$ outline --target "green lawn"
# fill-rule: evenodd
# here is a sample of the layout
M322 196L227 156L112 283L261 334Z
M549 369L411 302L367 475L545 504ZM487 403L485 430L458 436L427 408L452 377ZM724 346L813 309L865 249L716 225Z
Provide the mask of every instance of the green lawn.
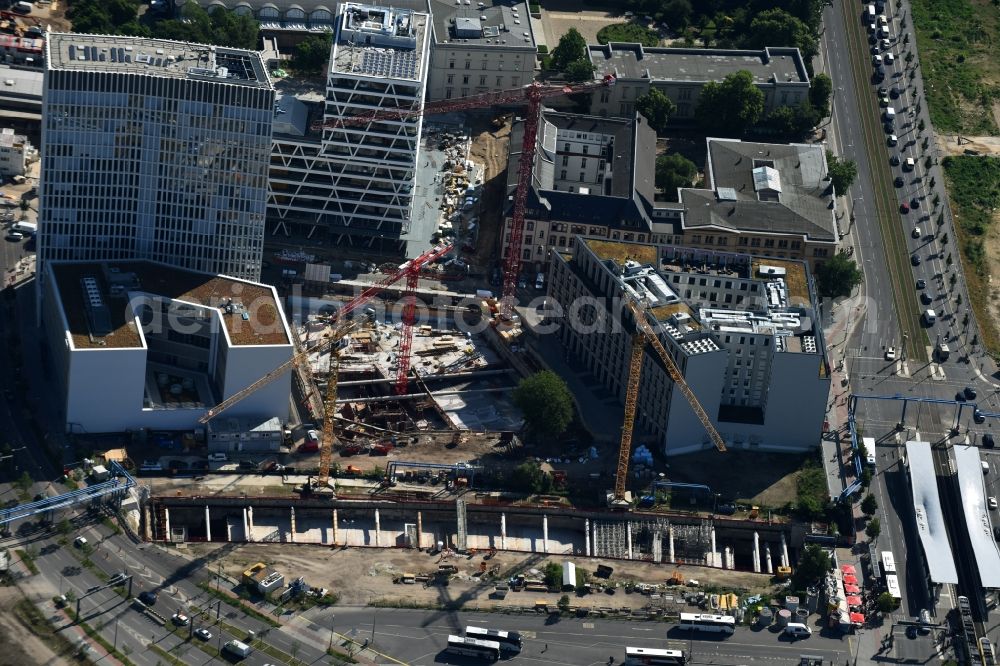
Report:
M990 107L1000 97L1000 58L997 53L997 44L1000 40L1000 5L991 0L912 0L912 24L916 26L924 80L933 124L936 131L974 135L994 135L999 132ZM908 47L902 44L900 56L904 57ZM909 32L912 28L909 24L902 32Z
M984 345L995 354L1000 354L1000 338L988 310L988 300L991 296L990 283L990 270L997 270L996 266L991 267L987 260L989 254L984 245L995 220L996 210L1000 209L1000 158L973 156L946 157L942 162L951 199L969 294L981 329Z

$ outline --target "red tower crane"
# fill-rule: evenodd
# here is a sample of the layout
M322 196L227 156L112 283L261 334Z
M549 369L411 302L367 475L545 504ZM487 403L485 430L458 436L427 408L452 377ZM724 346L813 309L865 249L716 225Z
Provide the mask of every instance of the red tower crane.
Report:
M399 108L374 110L369 114L319 121L312 125L312 129L338 129L361 126L376 122L405 120L421 116L523 103L527 105L512 216L511 230L505 248L500 315L508 320L513 312L523 239L525 207L533 169L538 125L543 99L585 92L614 85L615 77L609 73L600 80L573 85L547 85L536 82L522 88L438 101L407 109ZM408 374L414 298L408 278L403 323L403 336L400 346L400 371L404 369ZM406 378L401 371L397 376L396 392L406 391ZM415 274L411 281L415 288L416 280Z
M408 285L425 265L445 255L454 247L451 242L441 244L402 264L397 271L365 289L361 293L338 309L334 316L334 323L345 319L350 313L366 304L379 293L406 276ZM314 349L301 350L290 359L253 383L217 404L200 417L199 422L206 423L223 411L231 407L259 389L275 380L291 369L304 364L307 368L309 355L314 352L321 353L327 348L340 342L335 336L331 336ZM404 372L408 373L409 360L407 355ZM402 372L404 363L401 354L399 367ZM397 385L400 379L405 374L397 373ZM412 322L412 305L409 309ZM401 352L404 344L401 340ZM410 345L405 343L407 351Z

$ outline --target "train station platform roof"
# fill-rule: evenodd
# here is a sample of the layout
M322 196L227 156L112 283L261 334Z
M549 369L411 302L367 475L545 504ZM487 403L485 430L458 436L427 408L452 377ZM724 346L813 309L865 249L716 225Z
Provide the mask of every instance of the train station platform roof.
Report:
M979 449L974 446L956 446L954 450L962 509L981 583L984 588L1000 589L1000 552L992 532L991 517L986 502L986 492L983 469Z
M906 460L909 476L916 524L921 544L931 581L937 584L958 584L957 570L945 526L945 522L941 506L931 446L929 442L906 441Z

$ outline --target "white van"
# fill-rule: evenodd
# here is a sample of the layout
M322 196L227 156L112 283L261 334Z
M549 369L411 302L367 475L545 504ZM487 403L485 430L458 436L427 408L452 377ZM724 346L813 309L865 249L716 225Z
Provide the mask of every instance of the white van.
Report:
M784 629L784 634L796 638L807 637L811 636L812 632L811 628L804 624L800 623L789 623Z
M923 314L923 318L925 322L928 326L933 325L936 321L936 312L932 309L926 309Z
M245 658L251 654L253 650L250 646L238 640L233 639L226 643L223 648L223 651L231 654L240 659Z
M883 117L884 121L888 123L894 123L896 115L895 109L891 107L885 109Z
M874 4L868 4L866 10L866 15L868 22L874 22L876 19L876 10Z
M20 221L14 224L13 224L11 228L13 231L17 231L24 234L31 234L37 232L37 223L24 221Z

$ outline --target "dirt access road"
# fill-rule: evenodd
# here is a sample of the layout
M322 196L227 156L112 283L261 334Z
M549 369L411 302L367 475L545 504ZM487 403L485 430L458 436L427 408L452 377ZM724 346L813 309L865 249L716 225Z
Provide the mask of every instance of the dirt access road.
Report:
M949 134L937 134L937 141L939 149L947 155L960 155L967 154L966 151L971 150L981 155L1000 156L1000 137L988 136L976 136L972 137Z

